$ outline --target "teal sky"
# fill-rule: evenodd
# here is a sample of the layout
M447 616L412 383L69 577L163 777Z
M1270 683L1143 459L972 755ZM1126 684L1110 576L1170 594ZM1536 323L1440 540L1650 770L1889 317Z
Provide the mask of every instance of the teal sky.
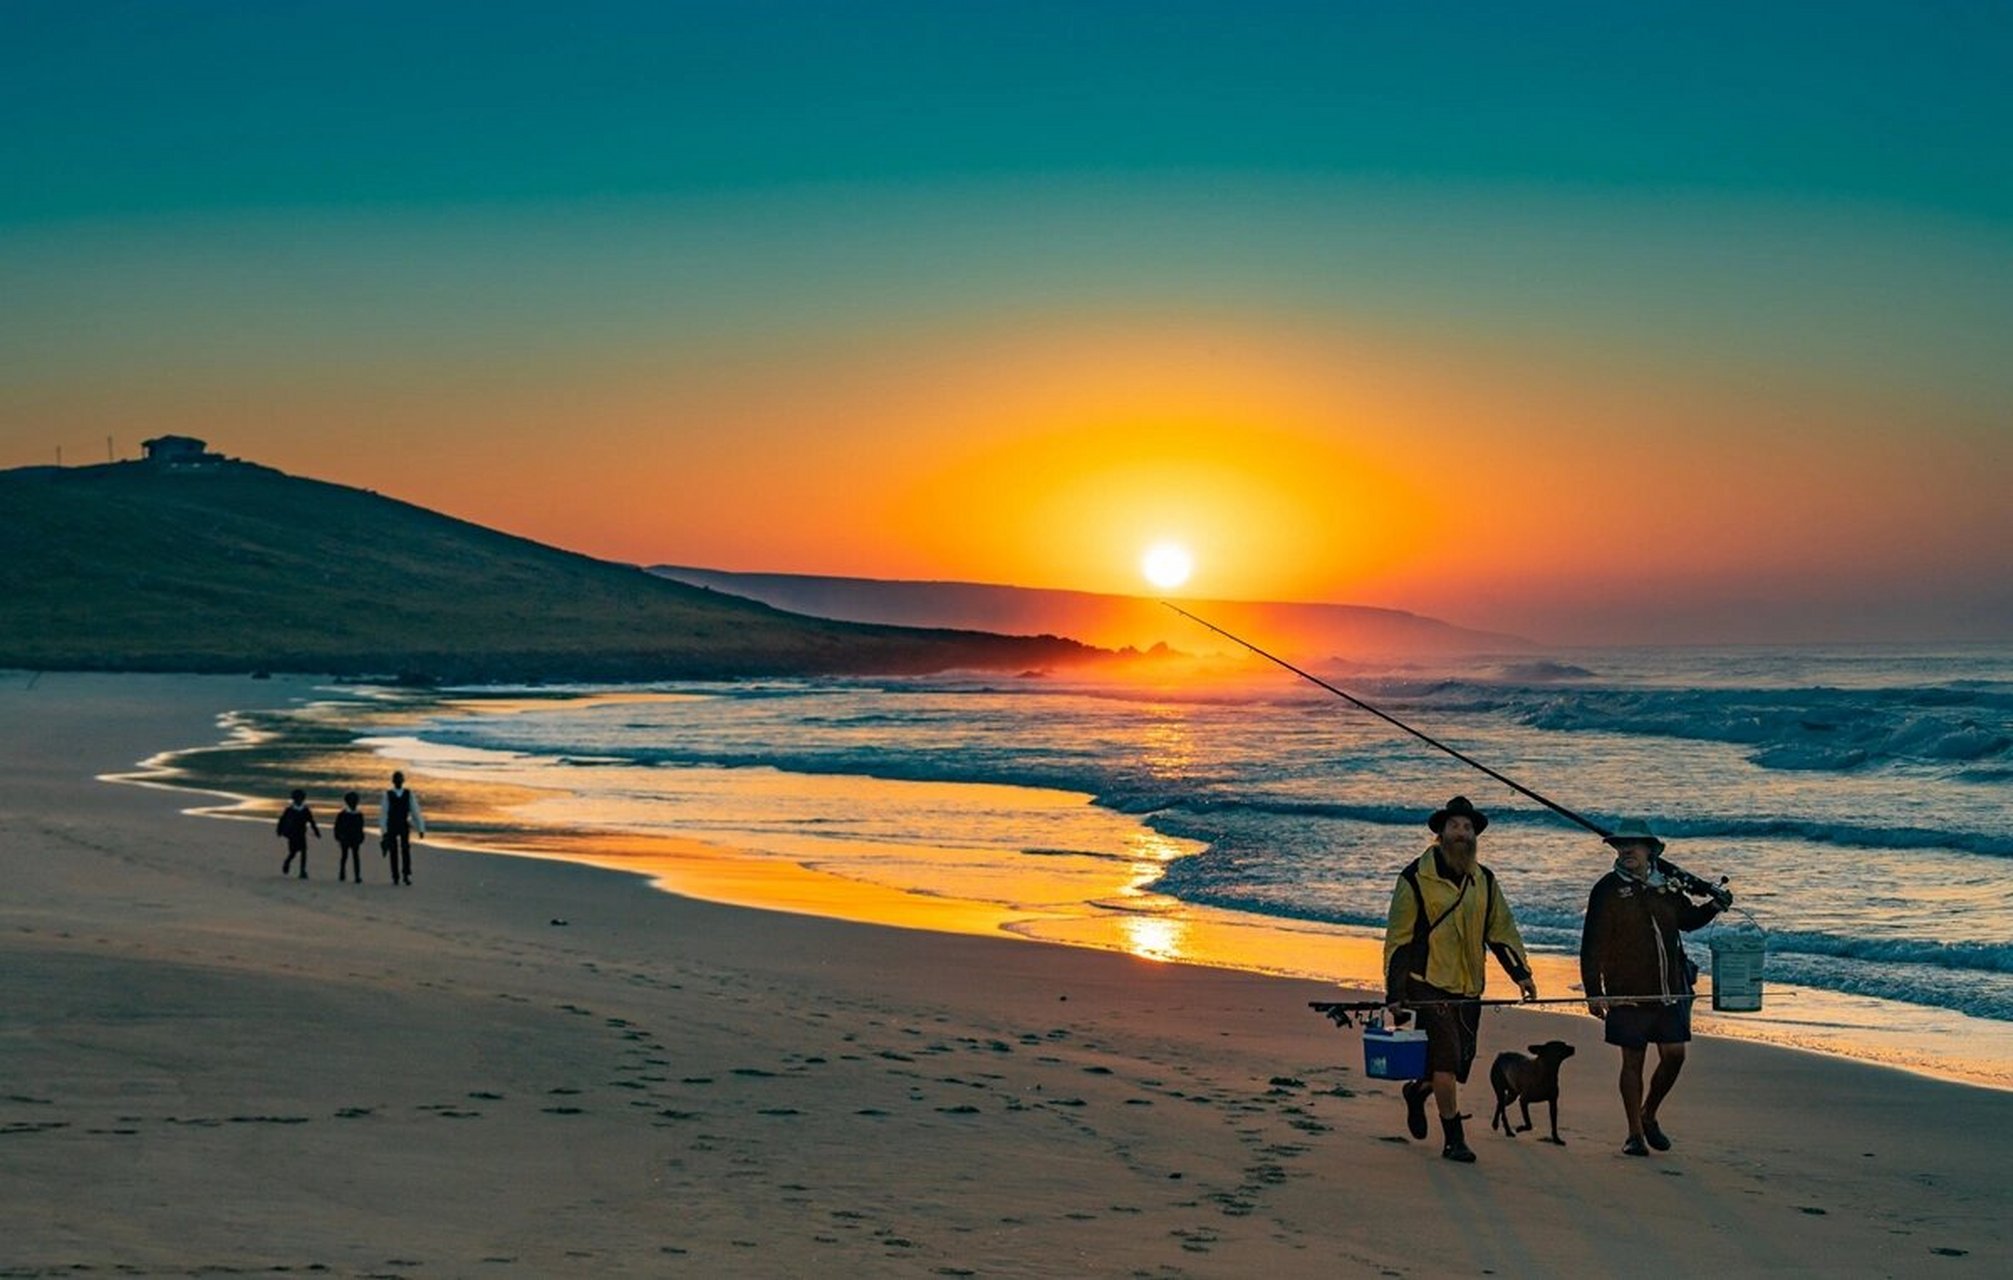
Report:
M1372 331L1421 350L1487 351L1542 367L1807 402L1812 421L1853 421L1809 442L1819 472L1873 437L1926 439L1937 465L1888 477L1916 493L1948 486L1950 527L1855 586L1849 564L1824 567L1839 600L1930 577L1969 587L1907 613L1939 634L1985 636L2013 623L2007 519L1984 508L2013 475L2013 11L2002 5L792 4L8 4L0 21L0 466L43 461L63 442L81 459L113 432L135 439L164 405L240 454L347 480L380 437L329 425L422 397L438 425L404 444L433 469L480 434L469 387L491 379L555 390L845 353L892 360L922 343L1069 318ZM690 541L661 547L525 506L499 474L435 505L606 555L691 560ZM873 554L780 564L781 547L737 568L873 571ZM1779 593L1779 575L1733 593Z

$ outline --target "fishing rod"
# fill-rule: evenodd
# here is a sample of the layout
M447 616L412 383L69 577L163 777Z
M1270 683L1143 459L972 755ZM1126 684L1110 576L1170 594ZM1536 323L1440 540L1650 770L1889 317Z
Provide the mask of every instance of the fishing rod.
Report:
M1561 1005L1583 1006L1593 1002L1616 1004L1645 1002L1674 1003L1703 998L1695 993L1674 993L1669 995L1654 994L1634 997L1586 996L1537 999L1486 999L1474 998L1419 1000L1403 1000L1396 1002L1406 1010L1438 1006L1468 1005L1496 1007L1519 1007ZM1377 1015L1392 1007L1390 1003L1378 1000L1349 1002L1308 1001L1309 1008L1327 1017L1339 1027L1353 1027L1356 1015Z
M1596 823L1338 687L1171 602L1164 600L1159 602L1177 614L1229 640L1367 712L1436 749L1442 751L1605 840L1613 833ZM1733 902L1724 877L1716 885L1658 856L1652 860L1686 892L1710 897L1724 909Z

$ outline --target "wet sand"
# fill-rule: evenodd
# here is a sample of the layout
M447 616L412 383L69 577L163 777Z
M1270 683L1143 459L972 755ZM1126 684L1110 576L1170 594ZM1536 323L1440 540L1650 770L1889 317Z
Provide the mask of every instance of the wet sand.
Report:
M1621 1158L1613 1057L1591 1019L1520 1012L1489 1017L1482 1056L1558 1035L1581 1046L1564 1071L1563 1149L1490 1133L1481 1075L1466 1096L1479 1164L1462 1168L1405 1139L1395 1089L1361 1077L1358 1041L1306 1012L1330 987L1033 943L870 926L683 900L616 871L415 846L415 887L392 888L370 843L363 886L336 883L333 842L314 845L313 880L282 879L270 828L180 815L190 796L96 781L160 749L203 741L220 711L306 695L307 684L171 677L1 676L0 694L0 1140L0 1275L290 1270L339 1275L1594 1275L1664 1271L1996 1275L2009 1257L2000 1143L2013 1126L2013 1096L1761 1045L1702 1040L1665 1120L1678 1149L1646 1161Z

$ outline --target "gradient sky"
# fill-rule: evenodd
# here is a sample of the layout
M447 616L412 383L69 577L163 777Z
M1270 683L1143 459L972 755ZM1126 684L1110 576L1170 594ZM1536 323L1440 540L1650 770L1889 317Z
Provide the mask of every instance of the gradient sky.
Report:
M2002 5L798 4L20 3L0 3L0 465L97 460L162 431L202 435L223 451L381 492L619 560L1140 592L1139 551L1166 537L1195 550L1194 595L1386 604L1558 641L2013 640L2013 11Z

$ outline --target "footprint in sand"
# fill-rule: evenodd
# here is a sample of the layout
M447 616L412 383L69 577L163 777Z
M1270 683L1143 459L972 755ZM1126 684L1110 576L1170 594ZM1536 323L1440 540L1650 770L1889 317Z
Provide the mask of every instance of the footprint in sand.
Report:
M545 1113L557 1115L578 1115L584 1113L582 1108L570 1106L553 1106L540 1109Z

